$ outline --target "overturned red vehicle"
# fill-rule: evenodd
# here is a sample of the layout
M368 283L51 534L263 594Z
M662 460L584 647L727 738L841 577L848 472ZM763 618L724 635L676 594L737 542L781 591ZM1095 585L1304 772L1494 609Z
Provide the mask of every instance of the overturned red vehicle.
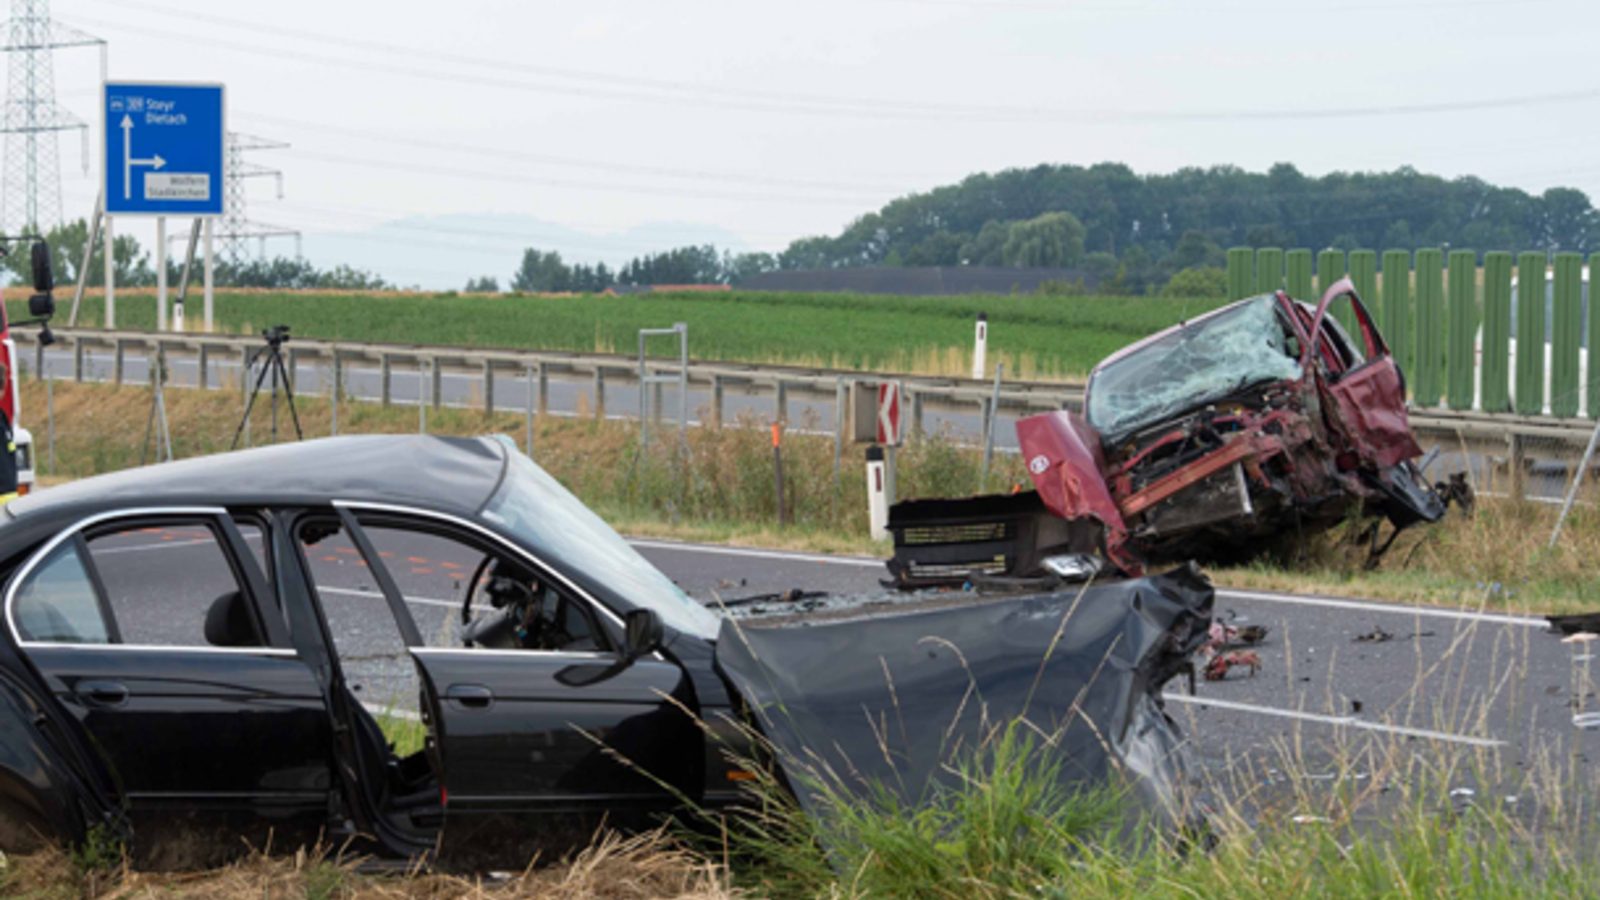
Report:
M1425 482L1414 461L1422 454L1407 421L1404 377L1349 279L1333 285L1315 308L1279 292L1242 300L1128 346L1096 366L1086 386L1083 415L1060 411L1018 421L1018 440L1037 493L901 503L890 513L897 554L890 567L901 586L919 586L963 578L1075 577L1111 566L1132 576L1151 566L1191 559L1222 561L1253 556L1275 541L1328 527L1357 508L1386 517L1395 530L1441 518L1446 507L1439 491ZM1352 337L1329 312L1335 303L1349 302L1357 333ZM1374 557L1385 548L1373 531Z

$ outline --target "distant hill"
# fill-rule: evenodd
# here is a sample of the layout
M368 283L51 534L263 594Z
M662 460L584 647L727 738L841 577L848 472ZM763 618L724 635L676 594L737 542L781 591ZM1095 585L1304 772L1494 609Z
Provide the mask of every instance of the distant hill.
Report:
M1600 250L1600 217L1583 191L1554 187L1537 196L1515 188L1496 187L1474 177L1447 179L1405 168L1383 173L1334 173L1314 178L1283 162L1262 173L1227 166L1142 175L1117 162L1090 166L1048 165L970 176L959 183L900 198L852 222L840 235L797 239L778 259L782 269L804 269L886 265L931 266L976 265L1081 265L1111 272L1108 257L1129 261L1131 270L1171 256L1187 235L1192 245L1367 248L1380 249L1449 246L1482 250ZM1077 220L1042 256L1010 226L1065 212Z

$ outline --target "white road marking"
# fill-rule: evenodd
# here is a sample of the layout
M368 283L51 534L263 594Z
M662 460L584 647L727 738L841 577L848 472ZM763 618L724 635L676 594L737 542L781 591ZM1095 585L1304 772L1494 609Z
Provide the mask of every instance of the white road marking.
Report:
M1164 694L1165 700L1196 706L1205 706L1260 715L1388 733L1402 736L1462 744L1479 747L1496 747L1507 746L1505 741L1388 724L1364 720L1353 716L1332 716L1198 696L1169 692Z
M1269 592L1216 588L1217 599L1230 599L1381 613L1429 617L1529 627L1547 628L1549 624L1546 619L1461 610L1309 596L1301 596Z
M207 537L191 539L182 541L167 541L154 543L119 546L97 547L91 549L91 554L95 556L155 550L179 548L205 544L213 544L215 539Z
M319 593L328 593L379 599L384 599L384 595L380 592L343 588L318 586L317 589ZM402 599L409 603L420 605L434 606L452 609L458 609L462 606L460 602L429 598L421 598L402 595Z
M799 562L848 565L877 568L884 567L884 560L866 557L841 555L823 555L761 549L685 543L672 541L644 539L629 539L629 543L636 548L665 550L672 551Z

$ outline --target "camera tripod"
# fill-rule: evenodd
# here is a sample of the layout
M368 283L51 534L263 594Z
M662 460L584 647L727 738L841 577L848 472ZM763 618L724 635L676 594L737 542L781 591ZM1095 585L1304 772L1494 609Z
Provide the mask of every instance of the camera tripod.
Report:
M281 352L282 344L289 340L289 326L281 325L265 329L261 332L267 344L266 359L252 389L230 450L237 449L249 421L254 404L270 374L272 411L271 426L272 442L276 444L278 435L278 394L280 377L297 440L304 440L297 414L291 380Z

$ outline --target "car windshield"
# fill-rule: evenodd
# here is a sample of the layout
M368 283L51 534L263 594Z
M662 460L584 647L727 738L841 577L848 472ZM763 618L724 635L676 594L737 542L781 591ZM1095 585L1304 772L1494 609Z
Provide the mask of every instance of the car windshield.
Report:
M640 606L653 609L668 627L713 640L719 631L720 620L676 586L601 519L530 458L521 453L509 437L496 436L510 458L504 480L482 513L484 518L511 531L535 551L572 564L616 594Z
M1281 323L1273 296L1266 295L1244 302L1169 333L1096 371L1087 389L1086 419L1105 436L1120 435L1259 382L1299 378L1300 364L1290 356L1285 329Z

